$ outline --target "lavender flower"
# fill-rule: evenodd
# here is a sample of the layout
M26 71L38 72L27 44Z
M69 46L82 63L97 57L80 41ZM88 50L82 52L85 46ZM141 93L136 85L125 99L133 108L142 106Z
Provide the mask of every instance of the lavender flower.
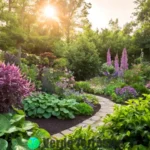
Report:
M122 53L121 64L121 69L123 70L127 70L128 68L128 59L127 52L126 48L124 48Z
M136 97L138 94L136 90L132 87L128 86L126 86L122 88L116 88L115 93L119 96L124 97L126 99Z
M107 54L107 65L110 66L112 64L111 59L110 49L108 49Z

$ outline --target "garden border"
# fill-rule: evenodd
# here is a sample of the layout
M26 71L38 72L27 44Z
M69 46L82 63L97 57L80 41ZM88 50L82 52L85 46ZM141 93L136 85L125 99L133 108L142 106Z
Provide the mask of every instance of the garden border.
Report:
M96 129L97 126L100 126L104 124L103 122L102 122L104 118L105 118L107 114L109 114L113 113L113 108L115 103L108 99L100 96L95 96L98 98L99 102L99 103L101 106L101 108L95 115L88 119L78 124L77 125L62 131L60 133L54 134L52 136L53 139L60 139L66 135L70 134L78 127L82 127L84 128L90 125L91 125L92 129Z

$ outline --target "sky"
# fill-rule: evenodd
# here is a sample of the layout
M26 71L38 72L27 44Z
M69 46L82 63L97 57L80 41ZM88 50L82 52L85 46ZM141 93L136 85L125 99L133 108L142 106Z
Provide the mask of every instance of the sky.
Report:
M124 24L131 21L132 19L132 13L134 12L134 8L137 6L134 4L134 0L86 0L86 2L90 2L92 4L92 8L89 11L89 15L88 17L90 21L92 24L93 29L99 28L99 29L108 27L108 24L110 20L111 19L115 20L117 17L119 20L119 24L122 28Z

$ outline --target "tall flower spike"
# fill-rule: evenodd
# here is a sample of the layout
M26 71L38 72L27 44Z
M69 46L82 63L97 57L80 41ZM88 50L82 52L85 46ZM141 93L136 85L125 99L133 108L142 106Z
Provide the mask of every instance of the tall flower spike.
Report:
M127 70L128 68L128 59L127 52L126 48L124 48L122 53L121 64L121 69L123 70Z
M114 63L115 67L115 71L118 72L119 70L119 63L118 54L116 54L115 61L115 65Z
M112 64L111 59L110 49L108 49L107 54L107 65L110 66Z

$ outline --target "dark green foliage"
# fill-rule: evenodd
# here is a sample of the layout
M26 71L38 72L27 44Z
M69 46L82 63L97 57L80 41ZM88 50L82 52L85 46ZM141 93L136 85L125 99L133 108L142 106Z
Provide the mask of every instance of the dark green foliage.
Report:
M36 89L41 89L41 81L39 80L38 79L39 70L37 66L33 64L30 66L29 66L25 64L21 63L20 68L21 68L21 72L26 75L27 79L31 81L31 82L35 84Z
M45 130L38 127L38 125L29 121L25 121L25 113L21 110L16 109L14 108L16 112L13 114L0 114L0 142L1 150L20 150L18 149L26 150L28 149L27 144L28 139L32 136L38 138L42 144L44 138L45 139L50 138L50 134Z
M92 115L93 111L94 111L93 108L86 103L80 103L76 105L76 108L80 111L76 113L79 115L79 114L82 115Z
M51 118L49 117L54 116L60 119L70 118L71 119L75 118L75 112L79 112L78 111L76 107L76 104L78 104L75 99L63 99L61 100L59 99L55 96L44 93L34 94L31 96L25 99L24 99L23 103L25 112L26 112L27 116L32 117L36 117L43 118L41 117L47 118Z
M85 80L95 76L95 75L99 73L100 63L100 59L98 55L97 54L97 50L95 44L95 43L90 41L89 37L86 37L86 35L81 35L71 44L70 49L67 56L68 60L70 64L70 69L73 71L76 78L76 80Z

